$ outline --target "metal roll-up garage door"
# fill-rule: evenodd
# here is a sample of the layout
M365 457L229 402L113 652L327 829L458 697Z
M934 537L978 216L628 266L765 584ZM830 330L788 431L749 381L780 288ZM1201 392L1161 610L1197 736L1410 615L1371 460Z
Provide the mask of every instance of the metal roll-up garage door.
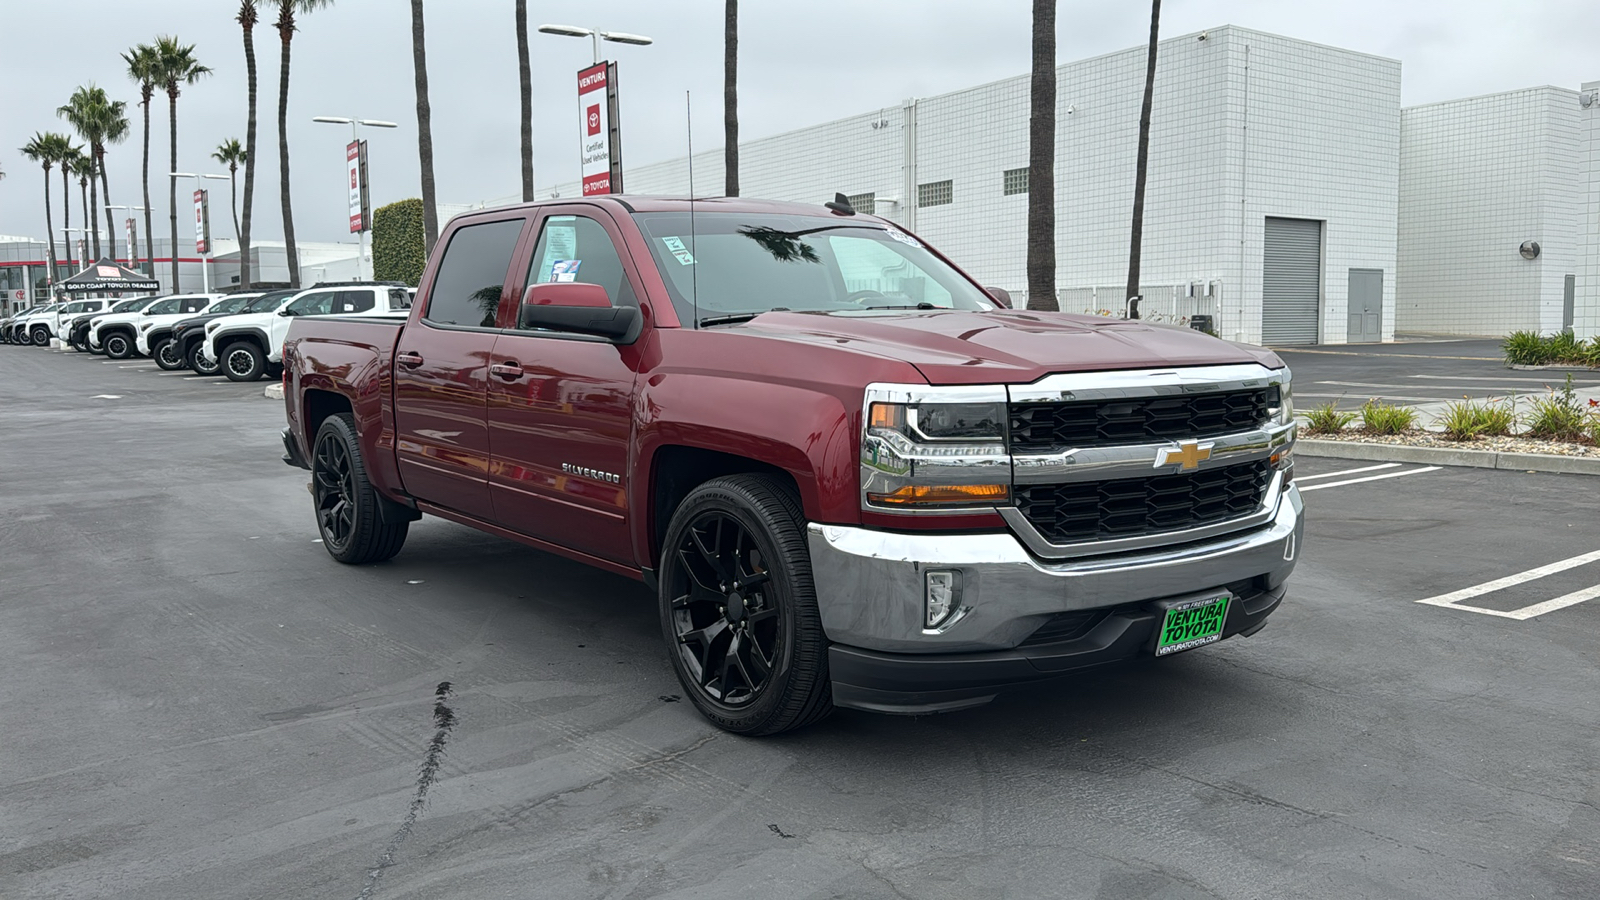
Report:
M1262 327L1263 343L1270 345L1315 344L1318 338L1322 275L1322 223L1318 221L1268 217L1265 221Z

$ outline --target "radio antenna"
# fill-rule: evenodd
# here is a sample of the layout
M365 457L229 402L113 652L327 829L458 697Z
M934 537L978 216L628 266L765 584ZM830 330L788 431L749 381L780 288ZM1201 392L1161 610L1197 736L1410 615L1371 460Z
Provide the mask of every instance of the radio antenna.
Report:
M688 152L689 202L691 242L690 240L692 305L695 329L699 327L697 279L698 263L698 251L696 238L695 217L694 167L692 139L692 108L690 92L686 90L686 129Z

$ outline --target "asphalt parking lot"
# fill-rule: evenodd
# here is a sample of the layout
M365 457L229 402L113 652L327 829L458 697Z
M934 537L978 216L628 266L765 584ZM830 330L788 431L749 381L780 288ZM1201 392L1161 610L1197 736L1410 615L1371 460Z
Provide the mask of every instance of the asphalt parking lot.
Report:
M1591 478L1302 458L1309 531L1288 601L1258 636L1010 694L985 709L913 720L842 711L818 726L774 739L739 739L709 727L680 694L662 649L651 597L639 584L431 518L417 524L399 558L373 567L340 567L317 544L302 472L279 463L282 408L251 386L29 348L0 347L0 705L0 897L99 898L960 898L1594 898L1600 869L1600 525ZM1413 362L1396 360L1370 383L1401 378ZM1301 398L1317 377L1311 360L1295 379Z
M1420 342L1274 349L1294 370L1296 403L1302 410L1332 401L1339 409L1357 409L1371 397L1395 404L1412 406L1460 400L1467 396L1474 399L1539 396L1564 383L1566 371L1509 369L1503 364L1499 340L1466 339ZM1600 372L1574 371L1573 386L1578 389L1600 388Z

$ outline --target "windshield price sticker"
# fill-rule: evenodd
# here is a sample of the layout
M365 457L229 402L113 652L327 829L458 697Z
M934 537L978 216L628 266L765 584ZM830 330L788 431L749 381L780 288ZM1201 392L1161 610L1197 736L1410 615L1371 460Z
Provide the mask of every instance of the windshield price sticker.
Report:
M691 265L695 263L695 259L685 246L681 238L676 236L668 236L662 238L663 243L681 265Z
M1195 648L1220 640L1226 617L1230 596L1224 595L1177 604L1167 609L1158 639L1155 655L1159 657Z
M888 228L886 231L889 237L894 240L916 249L921 249L922 245L914 238L903 232L893 228Z
M576 281L578 271L581 265L581 260L558 260L553 262L551 269L551 281L558 283L570 283Z

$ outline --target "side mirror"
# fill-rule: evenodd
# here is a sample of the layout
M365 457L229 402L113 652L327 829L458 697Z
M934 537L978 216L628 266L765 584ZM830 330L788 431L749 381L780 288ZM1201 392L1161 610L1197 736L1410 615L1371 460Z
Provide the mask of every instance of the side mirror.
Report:
M986 287L985 290L994 302L995 302L1003 308L1010 309L1014 308L1010 294L1004 289L996 287Z
M597 336L618 342L629 342L636 334L640 318L638 309L631 307L613 307L605 289L598 285L573 282L529 285L525 291L519 313L519 327L526 329L540 329Z
M286 317L294 315L287 306L277 312L277 316Z

